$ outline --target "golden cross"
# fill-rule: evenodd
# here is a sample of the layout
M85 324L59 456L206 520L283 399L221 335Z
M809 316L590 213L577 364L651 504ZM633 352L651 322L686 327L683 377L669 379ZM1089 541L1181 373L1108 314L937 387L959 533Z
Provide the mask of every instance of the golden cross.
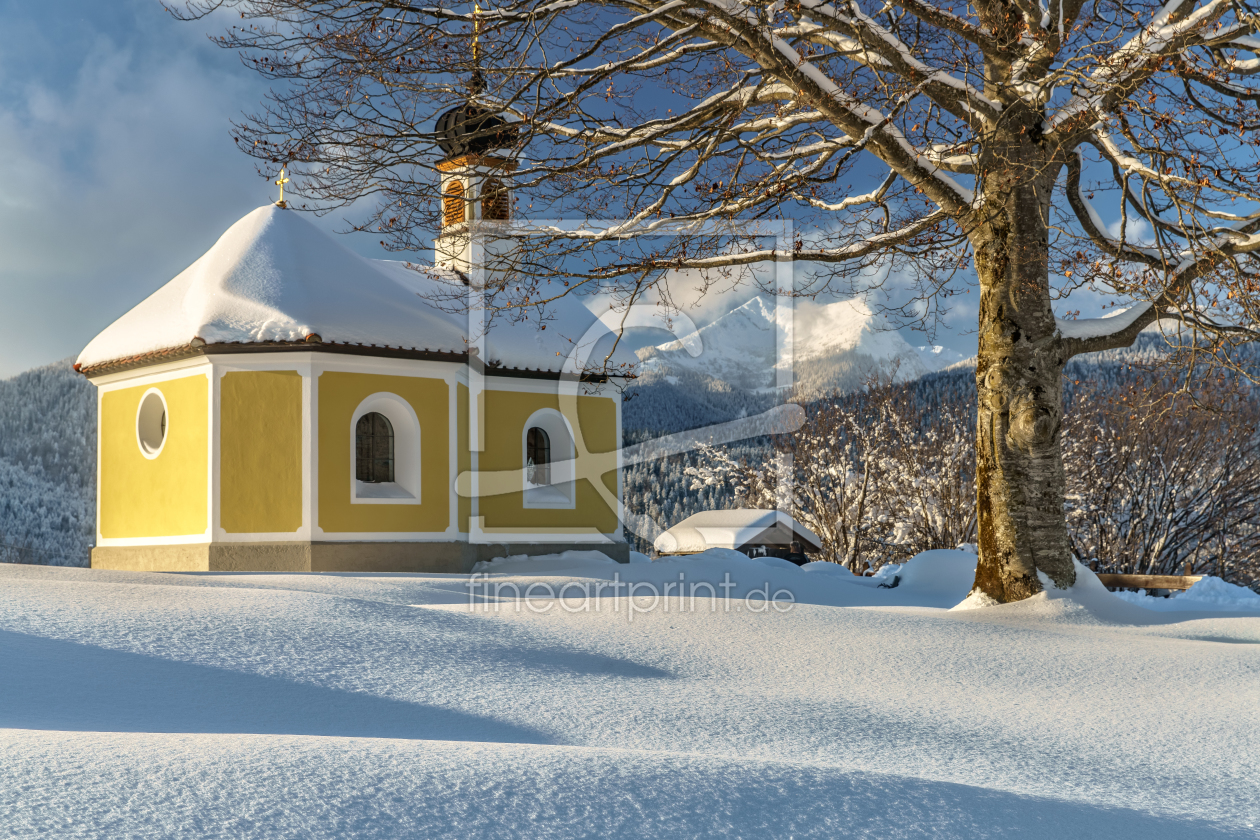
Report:
M285 169L283 166L280 172L280 178L274 182L280 189L279 201L277 203L281 208L286 206L284 199L284 185L288 183L290 180L285 174Z
M479 4L475 3L473 15L474 33L472 48L474 65L479 60L479 38L480 26L479 15L481 10Z

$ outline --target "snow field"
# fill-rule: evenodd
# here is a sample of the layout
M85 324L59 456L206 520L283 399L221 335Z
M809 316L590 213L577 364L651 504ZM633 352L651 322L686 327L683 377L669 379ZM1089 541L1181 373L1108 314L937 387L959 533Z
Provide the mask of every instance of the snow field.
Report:
M599 581L737 581L730 601L635 613L582 607L581 598L535 610L476 593L470 608L467 575L166 575L0 566L0 837L687 837L1254 837L1260 820L1260 711L1260 609L1164 613L1124 602L1084 576L1080 588L999 607L950 611L966 594L971 556L955 551L922 555L904 565L895 590L833 570L788 568L725 551L658 563L611 564L574 552L534 561L511 558L488 565L488 582L583 584ZM761 586L792 589L797 603L787 612L750 610L740 599Z

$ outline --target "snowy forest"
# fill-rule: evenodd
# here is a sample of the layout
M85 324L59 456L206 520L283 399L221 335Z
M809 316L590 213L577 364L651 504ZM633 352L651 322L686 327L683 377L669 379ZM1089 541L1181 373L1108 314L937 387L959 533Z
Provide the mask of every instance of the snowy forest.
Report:
M87 565L94 540L96 452L96 388L72 369L68 359L0 381L0 561L81 566Z
M795 435L710 447L626 470L625 499L631 542L647 554L657 533L693 513L706 509L777 506L781 495L776 476L789 463L793 489L784 498L791 513L821 538L824 558L858 572L907 559L923 551L974 542L976 522L974 480L975 402L974 368L964 362L908 383L879 384L856 391L799 399L809 419ZM1152 574L1209 574L1260 590L1260 403L1245 377L1213 375L1186 391L1169 362L1170 349L1162 335L1144 334L1133 347L1085 356L1071 362L1066 373L1065 465L1068 490L1065 505L1074 554L1100 572ZM678 430L677 416L664 413L659 427L627 429L628 443ZM1254 370L1260 355L1250 347L1234 361ZM705 422L720 422L736 416L715 412ZM646 413L627 410L627 417L643 418Z
M665 528L702 509L777 506L781 494L775 477L790 462L792 488L785 498L792 514L821 537L824 558L859 572L936 548L949 548L975 540L974 447L974 370L966 362L907 383L887 384L874 377L864 389L794 398L806 409L807 423L795 434L717 446L629 467L624 474L627 537L637 550L652 554L652 540ZM1210 574L1260 590L1260 402L1244 378L1219 377L1199 382L1192 394L1175 396L1181 381L1159 365L1169 355L1163 337L1147 334L1133 347L1080 358L1068 367L1066 385L1068 412L1064 433L1068 491L1065 502L1075 554L1100 571L1154 574ZM95 500L95 390L66 360L0 382L0 561L86 566L93 541ZM667 378L647 376L626 392L626 445L763 411L771 398L685 371ZM1260 359L1252 348L1243 361Z

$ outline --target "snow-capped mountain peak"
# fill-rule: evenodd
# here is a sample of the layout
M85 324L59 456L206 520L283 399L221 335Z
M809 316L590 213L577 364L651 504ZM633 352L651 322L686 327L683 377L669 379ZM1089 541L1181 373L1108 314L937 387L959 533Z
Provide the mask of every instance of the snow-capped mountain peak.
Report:
M963 354L942 345L921 345L913 347L927 367L932 370L942 370L967 358Z
M778 307L770 296L757 296L683 338L639 351L645 373L656 372L675 376L681 369L717 379L750 391L774 388L779 365L791 365L795 383L810 389L856 388L873 375L894 375L899 382L920 377L936 367L925 364L918 354L888 323L885 318L860 299L821 304L797 299L792 307ZM779 339L785 341L783 359L776 350ZM780 326L787 332L780 337ZM700 353L692 355L698 345Z

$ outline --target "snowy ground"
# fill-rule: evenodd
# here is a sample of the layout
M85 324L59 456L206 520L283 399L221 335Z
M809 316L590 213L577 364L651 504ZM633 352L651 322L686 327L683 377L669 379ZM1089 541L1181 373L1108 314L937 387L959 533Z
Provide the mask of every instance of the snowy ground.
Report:
M910 562L893 590L822 567L801 570L718 554L694 560L616 565L581 556L488 565L491 601L496 584L536 585L529 608L468 598L467 577L428 575L162 575L8 566L0 570L0 833L4 837L813 837L1255 838L1260 821L1260 598L1216 585L1198 605L1188 592L1177 611L1151 610L1108 594L1086 575L1072 594L999 607L950 611L967 594L969 556L941 551ZM730 574L730 600L670 596L669 609L607 586L615 578L640 584L721 582ZM764 584L780 595L777 609L744 595ZM568 582L563 604L544 596ZM601 582L599 601L581 597Z

